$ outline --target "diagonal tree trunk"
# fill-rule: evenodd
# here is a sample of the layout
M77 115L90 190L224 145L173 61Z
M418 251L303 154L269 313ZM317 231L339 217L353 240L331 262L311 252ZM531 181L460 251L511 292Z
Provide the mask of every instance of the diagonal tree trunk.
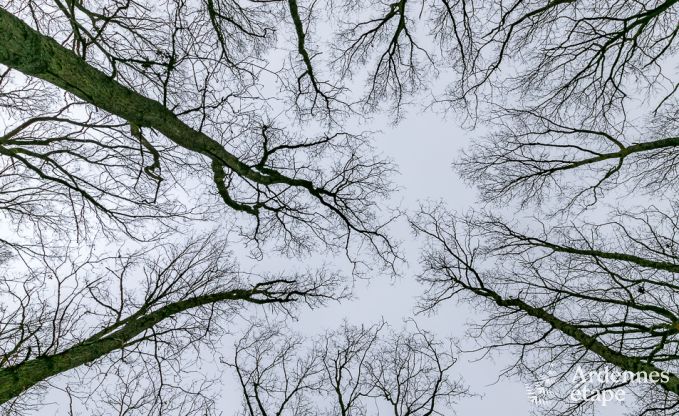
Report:
M282 184L303 188L321 200L324 191L307 180L289 177L269 168L253 169L224 148L220 143L203 133L192 128L179 119L174 113L160 103L122 85L59 44L54 40L37 32L24 22L4 9L0 7L0 63L26 74L49 82L99 108L124 119L134 126L153 128L181 147L206 156L212 160L213 167L226 167L245 179L264 185ZM232 206L235 202L224 198L226 203Z
M8 368L0 369L0 405L18 396L26 390L36 384L58 374L99 359L134 342L135 338L169 317L203 306L220 302L233 301L242 301L259 304L292 302L297 299L297 295L304 296L302 292L292 291L279 294L262 289L260 284L251 289L238 289L193 297L168 304L150 313L144 308L120 322L115 323L90 337L57 354L38 357Z

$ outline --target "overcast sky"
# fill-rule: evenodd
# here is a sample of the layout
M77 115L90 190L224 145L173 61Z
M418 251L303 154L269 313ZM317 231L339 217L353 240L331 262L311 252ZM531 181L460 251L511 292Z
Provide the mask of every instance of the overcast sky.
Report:
M441 201L452 210L463 211L473 207L477 200L474 189L465 185L452 169L451 164L461 148L469 144L471 138L479 133L461 129L459 120L431 112L411 111L398 125L391 125L386 118L376 120L357 129L382 130L373 136L377 150L394 161L400 173L393 180L400 190L392 196L406 212L416 208L419 202L428 200ZM366 279L356 281L355 299L311 311L304 309L298 315L299 319L290 325L304 334L313 335L335 328L345 319L352 323L371 324L383 319L397 330L406 318L413 317L417 300L423 289L414 279L420 270L418 259L420 243L414 239L404 218L391 229L392 235L403 243L401 248L408 263L400 268L401 275L397 277L374 273L368 275ZM537 409L529 402L525 384L517 379L498 378L502 369L514 360L513 352L503 351L479 361L480 354L462 354L455 368L469 386L471 392L480 396L461 400L455 409L458 415L486 415L505 414L526 416ZM462 347L474 348L473 342L465 337L466 323L480 321L480 312L472 309L469 305L447 301L430 316L418 315L414 317L423 327L432 331L440 338L453 337L460 340ZM218 408L226 415L234 414L240 407L241 393L230 371L225 368L225 373L222 399ZM288 271L290 263L266 256L256 268L276 272ZM619 414L620 409L610 404L606 408L596 407L594 415ZM223 354L228 357L231 343L228 337L224 341ZM45 406L38 414L51 414L58 406ZM208 367L221 366L218 362L205 362L201 365ZM66 409L61 407L56 414L66 414ZM337 263L341 266L343 261L338 258Z
M370 129L383 129L375 138L378 149L397 163L400 173L394 180L402 188L394 197L394 201L401 201L404 209L415 209L422 200L443 201L449 208L460 211L474 207L476 199L474 190L464 184L454 171L451 165L457 153L477 133L460 128L458 120L432 113L413 113L395 127L386 123L372 122ZM315 310L301 312L298 321L291 326L299 331L312 336L337 327L344 319L357 324L371 324L383 318L397 330L402 324L403 320L412 317L422 288L414 279L420 270L418 259L420 245L412 236L405 221L401 221L393 227L393 234L400 241L408 264L402 270L402 276L397 278L374 274L367 280L356 282L355 299ZM529 415L532 411L541 410L530 403L525 385L518 379L498 378L504 366L512 362L512 352L506 351L478 361L480 354L463 354L454 368L479 397L464 398L455 408L458 415L493 415L507 413L518 416ZM417 322L441 338L450 336L462 341L462 347L474 348L473 342L465 337L465 323L479 321L479 312L466 305L450 301L445 303L432 316L416 315ZM240 406L240 392L237 387L230 391L227 382L234 379L230 372L225 379L225 393L220 407L227 415L232 405ZM597 407L594 415L620 415L621 408L609 405L605 408ZM281 266L266 258L261 266L266 270L277 270ZM224 354L229 355L229 342L225 342Z

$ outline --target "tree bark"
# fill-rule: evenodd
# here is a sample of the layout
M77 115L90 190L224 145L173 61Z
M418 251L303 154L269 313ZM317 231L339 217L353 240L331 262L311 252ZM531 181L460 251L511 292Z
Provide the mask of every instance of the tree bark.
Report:
M647 374L655 372L659 375L663 370L651 363L638 358L625 355L612 349L576 326L560 319L542 308L532 306L517 298L504 298L496 292L486 288L465 287L471 291L494 301L497 305L507 308L518 309L525 313L546 323L562 333L576 340L582 347L599 356L609 363L614 365L625 371L630 371L636 373L643 372ZM669 376L666 382L658 381L658 384L668 391L679 395L679 377L672 373L664 372Z
M179 119L174 113L157 101L146 97L119 83L101 71L90 65L71 51L61 46L53 39L37 32L24 22L4 9L0 7L0 63L26 74L49 82L101 109L118 116L139 127L147 127L155 129L179 146L209 157L212 161L225 166L244 178L265 185L281 183L305 188L318 197L322 191L306 180L288 177L274 170L266 168L256 170L242 162L239 158L225 149L220 143L203 133L192 128Z
M194 297L168 304L150 313L146 313L142 310L124 320L122 325L115 323L96 334L57 354L46 356L41 356L11 367L0 369L0 405L18 396L26 390L41 381L58 374L96 360L116 350L121 349L133 341L135 337L154 326L163 320L182 312L202 306L219 302L240 300L253 303L289 302L295 299L290 297L272 298L260 298L255 296L266 293L255 288L249 290L239 289Z

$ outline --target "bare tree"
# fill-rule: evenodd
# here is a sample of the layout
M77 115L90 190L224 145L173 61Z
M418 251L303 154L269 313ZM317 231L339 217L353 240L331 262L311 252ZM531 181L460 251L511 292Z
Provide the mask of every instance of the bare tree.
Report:
M256 325L251 327L236 344L233 362L229 364L234 369L243 393L243 415L310 415L314 414L313 394L321 388L316 376L320 373L318 357L307 354L303 338L282 327L260 327Z
M575 400L567 394L576 386L573 373L577 368L599 372L609 365L634 373L665 372L668 378L650 386L627 382L602 384L600 390L628 387L631 394L639 395L638 412L646 414L670 414L676 409L678 391L676 336L678 329L676 311L676 243L672 237L676 232L676 217L653 209L622 213L604 225L599 224L545 228L541 234L518 231L499 218L488 215L455 217L438 208L424 210L414 222L414 228L428 238L428 246L423 256L424 273L420 278L429 288L422 306L429 309L453 297L466 298L490 312L486 322L473 330L484 348L511 348L517 351L517 363L507 372L540 377L549 369L564 389L551 410L565 414L585 411L593 404L583 399Z
M622 128L601 128L556 120L535 112L524 110L507 111L498 130L472 146L457 163L458 170L468 182L477 185L484 200L492 202L516 201L523 205L549 205L549 200L562 200L553 210L558 211L591 207L609 194L617 195L621 192L636 192L657 196L676 189L670 179L676 176L677 165L674 147L678 145L676 136L677 124L673 109L653 117L648 125L637 128L629 124Z
M489 133L471 146L454 165L463 178L480 190L483 207L467 214L452 213L441 205L426 205L410 219L414 230L425 240L420 281L428 288L420 306L427 311L450 299L467 301L487 312L470 331L482 349L508 349L517 355L516 363L506 372L540 380L549 372L551 400L535 413L558 414L584 414L591 410L596 394L622 389L637 398L629 407L634 414L673 414L678 404L676 339L676 191L677 81L675 70L678 2L604 2L572 1L516 2L459 2L461 28L468 28L468 43L459 43L465 58L458 67L463 76L441 96L442 101L463 107L477 121L488 122ZM602 383L577 399L570 395L578 384L572 377L576 369L599 372L611 370L634 373L666 372L662 381L646 384L627 379Z
M371 326L353 326L346 323L337 330L328 332L313 342L291 333L289 329L255 322L246 335L236 343L233 361L229 364L235 371L242 388L244 399L243 413L247 415L304 415L308 414L353 415L370 414L373 407L377 413L385 412L396 416L415 415L442 415L461 397L467 395L467 390L460 380L452 378L451 370L456 361L451 344L436 340L433 335L411 323L414 328L395 332L385 322Z
M455 3L459 31L468 35L465 42L458 43L465 58L462 65L458 65L461 76L458 84L450 89L446 99L472 105L471 109L491 103L512 106L519 100L530 109L540 109L548 114L572 109L587 120L607 120L630 103L629 99L640 93L658 96L653 100L661 102L674 96L677 89L677 79L671 67L678 33L676 25L678 6L676 1L540 1L482 2L463 0ZM474 113L486 119L492 118L487 115Z
M213 339L245 303L275 305L284 311L297 300L314 304L345 296L338 276L324 271L244 278L223 248L237 240L223 230L235 229L256 259L274 252L298 258L314 253L344 251L358 274L369 263L392 269L400 254L385 229L398 213L385 208L394 167L370 148L369 134L345 129L351 116L361 120L386 107L397 122L418 99L425 105L444 103L493 128L485 140L478 141L455 165L464 178L479 188L489 212L457 217L435 207L425 208L411 222L430 244L424 255L425 310L456 296L487 306L490 317L479 329L490 345L516 346L521 353L515 370L536 373L548 362L559 366L563 377L574 364L597 368L609 364L630 371L667 370L669 379L647 388L629 385L644 413L669 412L678 402L673 336L677 328L674 274L676 200L661 195L675 191L678 80L671 68L676 52L678 1L523 1L430 0L419 2L176 0L150 1L7 0L0 2L0 212L10 229L0 235L0 252L7 270L2 277L3 364L0 368L0 396L9 412L20 412L28 397L64 373L82 378L79 383L53 383L73 404L100 412L156 414L209 412L211 377L197 377L191 390L167 375L190 378L189 347L199 356L216 350ZM243 390L245 414L364 414L372 401L383 403L395 414L436 414L464 388L447 378L455 356L424 330L384 338L385 325L364 328L344 326L307 351L297 351L308 341L300 337L281 342L282 330L255 327L237 345L233 367ZM636 201L605 214L603 201L644 194L659 199L653 206L631 207ZM176 239L206 223L220 223L219 231L182 246ZM499 210L517 207L535 210L532 226L506 219ZM586 409L586 401L571 403L563 395L552 410L569 413ZM115 254L100 247L123 243L135 247ZM333 397L330 409L318 409L318 397ZM331 31L317 24L325 15Z
M300 305L314 306L348 295L340 275L325 269L257 274L241 272L228 250L243 242L255 258L275 253L298 258L325 251L343 251L359 272L363 264L392 268L399 254L385 230L396 214L381 204L391 190L392 163L374 154L366 134L347 131L338 124L325 122L346 109L338 95L342 89L324 81L311 65L313 45L305 33L308 10L294 2L169 1L159 4L130 0L103 2L10 0L0 3L0 214L7 229L0 230L2 273L0 396L3 412L18 414L42 406L45 392L61 391L69 401L68 411L107 414L204 414L212 412L217 374L195 375L201 359L215 353L220 336L249 304L272 307L268 311L290 313ZM280 51L278 20L283 16L290 23L304 70L296 64L277 68L266 59ZM269 76L273 85L291 89L293 105L263 90ZM302 120L323 121L323 127L301 129L295 117L278 117L281 111L293 111ZM217 231L205 234L205 224Z
M87 365L87 369L79 369L82 377L96 379L96 384L125 375L129 379L116 381L127 384L136 383L146 390L122 392L137 399L136 407L125 411L143 414L165 414L173 409L170 398L177 393L182 401L182 383L175 385L173 381L184 372L183 357L215 342L227 324L239 315L244 303L268 305L286 312L298 302L314 305L343 297L338 275L321 272L305 275L249 276L240 272L226 250L226 242L213 238L205 238L180 248L175 245L160 246L151 252L123 254L108 258L88 258L45 262L44 268L23 279L4 280L3 291L10 297L3 311L1 388L1 401L10 409L25 404L24 391L61 373ZM92 382L70 386L72 394L88 392ZM204 392L199 390L194 394L201 399ZM149 377L149 373L157 373L157 377ZM152 385L143 385L150 380Z
M1 12L3 35L0 62L29 76L45 80L87 103L116 116L117 129L123 130L128 124L127 149L139 148L148 161L138 169L151 182L161 182L161 150L155 142L163 138L169 141L166 145L180 152L166 159L180 158L212 177L214 190L226 206L255 219L248 233L255 241L271 236L280 236L283 250L297 251L310 250L312 238L337 247L345 247L364 237L389 263L393 263L395 250L382 230L383 224L374 215L376 198L384 197L391 188L387 174L393 169L388 162L372 156L364 138L344 131L336 131L310 138L296 137L255 111L247 111L248 89L235 83L236 91L210 103L205 95L214 89L232 89L230 84L211 85L212 71L221 71L220 66L194 72L206 78L196 89L197 97L187 98L181 89L173 94L176 101L183 100L183 106L169 103L170 86L142 80L143 94L127 84L135 84L117 73L116 57L108 55L111 77L53 39L38 32L3 8ZM84 186L57 161L50 160L48 167L70 176L66 179L26 166L44 179L69 187L95 208L103 208ZM173 50L161 53L171 62L164 64L167 78L184 65L189 66L213 62L210 54L193 58L192 52ZM184 32L182 22L173 22L176 32L169 46L176 48L179 34L189 36L193 31ZM182 2L173 5L176 18L189 10ZM17 134L37 121L28 118L10 135ZM32 161L15 149L11 154L25 165ZM127 28L132 38L142 37L146 31ZM331 153L335 162L328 166L323 156ZM184 39L195 48L206 46L200 42ZM153 201L156 190L147 188L152 193L141 201ZM154 65L151 61L141 61L141 70ZM189 118L199 124L191 126L181 118ZM81 6L80 13L97 15ZM236 105L246 105L246 111L237 111ZM132 18L124 16L122 25ZM180 174L175 164L173 175ZM115 26L113 17L107 26ZM19 144L30 146L31 142Z

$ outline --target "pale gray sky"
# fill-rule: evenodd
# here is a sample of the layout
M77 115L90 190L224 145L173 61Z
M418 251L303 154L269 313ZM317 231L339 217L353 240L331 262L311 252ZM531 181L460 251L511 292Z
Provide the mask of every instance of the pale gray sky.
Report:
M375 144L379 150L395 161L401 174L394 180L402 188L393 199L401 202L404 209L415 209L420 201L428 200L443 201L451 209L463 211L475 205L475 192L464 184L452 169L451 164L459 150L467 144L474 133L460 128L458 120L431 113L412 113L396 127L376 122L370 126L373 130L376 125L384 130L375 136ZM371 275L369 280L357 281L355 292L356 299L310 311L305 310L300 313L298 321L290 326L303 333L313 335L336 327L345 319L352 323L373 323L383 318L397 330L405 319L413 316L417 299L423 288L414 280L418 272L419 242L414 240L405 221L400 221L393 227L393 235L400 240L408 264L402 271L402 276L395 279L384 275ZM455 408L458 415L465 416L508 414L515 416L528 416L535 407L530 403L524 383L517 379L498 378L503 368L513 360L513 354L508 351L478 360L479 354L463 354L454 368L464 379L472 392L481 396L462 399ZM480 311L473 310L469 305L449 301L441 306L433 316L416 315L417 322L441 338L450 336L462 341L462 347L473 348L474 344L465 338L466 323L480 320ZM228 391L232 387L225 383L225 392L221 405L226 414L233 404L240 405L240 390ZM620 414L621 408L609 405L604 408L599 406L594 414L600 416ZM264 260L262 269L275 269L280 266L270 260ZM225 355L229 350L226 342Z
M474 190L464 184L452 169L451 164L461 148L468 144L470 138L478 133L461 129L459 120L429 111L419 113L413 110L397 125L391 125L384 117L362 126L357 126L357 130L382 130L374 136L376 149L395 162L400 172L393 180L400 190L393 195L393 201L401 201L401 207L406 211L416 208L420 201L431 200L442 201L449 209L463 211L475 205L476 197ZM423 291L414 278L419 271L418 258L420 244L413 237L403 218L392 227L391 234L402 243L402 249L408 263L401 268L401 276L396 278L377 274L368 275L369 279L356 281L355 299L311 311L304 309L299 313L299 319L290 325L299 331L311 335L335 328L345 319L353 323L373 323L383 319L398 329L404 319L412 317L418 297ZM502 368L513 360L512 352L506 351L481 360L473 360L480 355L462 354L455 368L470 387L470 391L482 396L463 399L456 408L458 415L486 415L505 414L527 416L535 409L529 402L525 385L517 379L498 379ZM416 320L424 327L434 332L441 338L451 336L460 340L463 347L473 348L474 344L465 338L465 324L480 320L480 313L467 305L450 301L442 305L432 316L417 316ZM218 408L226 415L234 413L240 408L241 393L229 370L224 365L223 396ZM290 267L291 261L279 261L272 257L266 257L256 267L261 270L282 271ZM65 406L46 406L37 414L68 414ZM595 415L619 414L620 409L610 405L605 408L596 407ZM208 371L213 371L222 364L206 361L201 364ZM225 337L223 351L225 355L229 354L230 339ZM49 394L47 401L59 402L61 396ZM347 262L337 258L337 264L347 266Z

